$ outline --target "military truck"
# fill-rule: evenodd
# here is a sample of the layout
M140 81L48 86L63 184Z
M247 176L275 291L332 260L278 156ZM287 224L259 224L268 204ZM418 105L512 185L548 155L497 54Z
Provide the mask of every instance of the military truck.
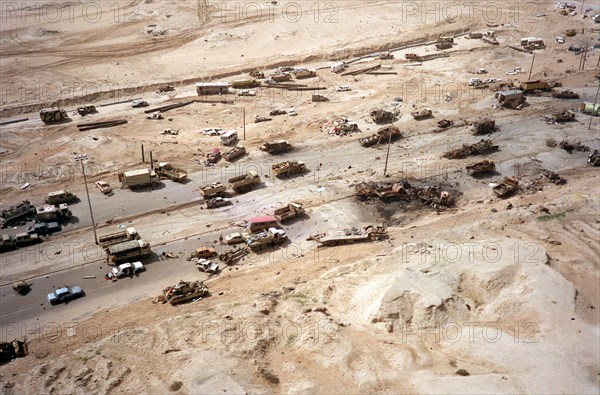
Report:
M428 108L422 108L424 109L416 110L411 112L411 116L416 120L419 120L431 117L432 115L432 110Z
M513 177L506 177L502 182L493 187L493 191L498 197L503 198L508 197L516 192L519 188L519 183L517 179Z
M77 111L80 116L85 116L89 114L96 113L97 111L96 107L93 105L84 105L86 106L81 106L77 108Z
M294 160L292 161L287 161L272 165L272 172L275 177L284 177L289 176L295 174L303 173L306 169L306 164L301 161Z
M288 142L284 140L279 140L281 141L271 142L266 142L258 148L261 150L267 152L271 154L277 154L287 152L291 150L292 150L292 145Z
M63 122L70 119L64 109L56 108L46 108L48 109L43 109L39 111L40 117L43 122L47 124L58 123Z
M292 202L284 207L279 208L274 210L274 216L278 221L282 222L299 216L304 213L304 209L301 203Z
M267 229L269 230L250 236L246 241L249 248L254 251L260 250L277 245L282 244L287 240L287 235L282 229L272 228Z
M187 174L188 174L186 170L178 167L173 166L171 163L165 162L161 162L158 167L156 171L159 176L165 178L171 179L172 181L179 182L183 181L187 178Z
M261 182L260 176L254 171L250 171L245 175L239 176L229 179L229 183L231 187L235 192L240 193L244 193L252 190L254 186L260 184Z
M140 236L134 227L129 227L123 230L99 237L98 241L101 247L104 248L117 244L133 240L139 240Z
M149 243L142 239L137 240L132 240L108 246L105 250L107 254L106 262L109 264L113 265L130 260L136 259L140 259L152 253Z
M220 182L217 182L210 184L203 187L199 190L202 192L204 198L207 199L219 196L223 194L226 190L226 186Z
M149 169L140 169L117 174L120 182L121 182L123 188L128 187L133 189L150 185L154 186L160 182L160 178L158 174L153 170Z
M79 198L68 190L57 190L59 191L49 192L45 200L45 204L55 205L65 203L75 202Z
M0 252L3 252L12 250L16 248L16 245L14 240L10 235L4 234L0 237Z
M40 222L50 222L54 221L61 222L67 221L72 217L72 213L68 207L68 204L62 203L58 205L51 205L47 204L42 206L43 207L36 208L36 220Z
M33 217L36 213L36 209L27 199L17 205L13 206L8 209L2 210L0 216L2 225L9 225L17 221Z
M18 248L29 246L34 244L41 243L42 241L40 237L36 233L30 234L26 232L22 232L15 235L14 240L15 246Z
M199 281L192 282L180 281L178 284L168 287L163 290L163 294L159 299L164 303L168 302L172 305L180 304L192 301L195 299L210 295L209 294L208 289L203 282Z
M237 146L223 154L223 157L225 160L230 162L246 154L246 148L242 146Z

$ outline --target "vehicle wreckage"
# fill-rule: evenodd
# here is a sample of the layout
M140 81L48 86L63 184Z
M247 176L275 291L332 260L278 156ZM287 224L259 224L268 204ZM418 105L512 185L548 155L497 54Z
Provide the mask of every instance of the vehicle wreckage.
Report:
M499 145L494 145L491 140L485 140L483 139L477 143L469 145L464 144L461 148L454 149L449 151L443 155L444 158L453 159L462 159L470 156L488 154L496 151L499 149Z
M189 302L209 295L208 289L203 282L199 281L192 282L180 281L178 284L165 288L162 295L157 298L157 302L165 303L169 302L171 305L175 305Z
M417 200L430 207L437 209L443 209L451 206L453 203L449 193L438 186L430 185L423 187L415 187L405 180L391 183L367 182L362 182L355 186L357 197L361 200L379 199L385 203L399 200L408 201Z
M364 227L361 229L355 227L341 230L317 233L308 237L307 240L309 241L313 240L324 246L329 246L341 244L346 244L358 242L381 240L385 239L389 237L383 226L374 226L370 225Z

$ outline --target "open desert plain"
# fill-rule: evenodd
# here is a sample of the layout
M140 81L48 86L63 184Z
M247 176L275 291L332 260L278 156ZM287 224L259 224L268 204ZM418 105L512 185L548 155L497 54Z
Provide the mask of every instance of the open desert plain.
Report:
M564 3L549 0L443 1L364 0L240 1L171 0L61 1L0 0L0 394L272 394L401 394L600 393L600 66L600 4L596 1Z

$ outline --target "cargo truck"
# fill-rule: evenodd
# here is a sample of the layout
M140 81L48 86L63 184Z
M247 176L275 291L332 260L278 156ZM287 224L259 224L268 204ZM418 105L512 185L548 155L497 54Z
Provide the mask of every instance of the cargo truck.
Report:
M299 216L304 213L304 209L301 203L291 202L286 207L279 208L274 211L274 216L278 221L282 222Z
M45 200L45 204L55 205L63 203L68 203L76 201L78 198L76 195L67 190L58 190L60 191L49 192Z
M245 147L241 146L237 146L222 155L223 156L225 160L230 162L242 156L246 153L246 151Z
M272 154L276 154L286 152L291 150L292 149L292 145L288 142L283 140L275 142L266 142L258 148L261 150Z
M306 165L304 162L295 160L293 161L287 161L272 165L272 171L275 177L284 177L289 176L295 174L303 173L306 169Z
M226 186L220 182L216 182L205 186L200 189L202 194L205 199L208 199L222 195L226 190Z
M68 208L67 204L63 203L57 206L48 204L36 209L36 220L40 222L47 222L56 221L61 222L68 221L72 216L72 212Z
M107 255L106 259L108 264L113 264L113 265L130 260L139 259L152 253L150 246L144 239L140 239L138 240L133 240L120 243L109 246L105 249Z
M186 170L178 167L176 167L167 162L159 163L156 173L161 177L171 179L172 181L179 182L183 181L187 178L187 174L188 174Z
M254 171L249 171L247 174L229 179L230 186L235 192L240 193L244 193L252 190L254 186L261 183L260 176Z
M282 244L287 240L287 236L285 232L281 229L273 228L269 228L266 232L262 232L255 235L249 237L246 242L248 246L251 250L255 251L260 250L277 245Z
M108 235L100 236L98 240L101 247L104 248L117 244L133 240L139 240L141 236L137 233L136 229L132 227L129 227L125 229Z
M0 214L0 222L4 225L9 225L16 221L29 218L34 216L36 212L36 209L29 201L25 200L17 205L13 206L8 209L3 210Z
M154 186L160 182L160 178L158 174L153 170L149 169L140 169L138 170L134 170L121 173L120 172L118 176L123 188L128 187L132 189L136 188L150 185Z

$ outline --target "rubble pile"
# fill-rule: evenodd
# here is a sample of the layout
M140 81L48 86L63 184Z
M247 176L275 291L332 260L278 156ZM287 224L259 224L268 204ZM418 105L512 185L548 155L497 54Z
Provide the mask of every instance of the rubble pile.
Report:
M473 122L470 126L470 130L472 131L474 135L481 135L490 134L495 132L499 129L496 125L494 120L487 118L485 118L478 121Z
M425 205L434 208L441 208L450 207L453 203L448 192L435 185L429 185L422 187L417 187L413 186L406 180L391 183L369 182L363 182L356 185L355 190L359 199L364 201L374 199L379 199L384 202L388 202L401 200L408 201L419 201Z
M589 155L588 159L588 163L594 166L600 166L600 153L598 150L594 150L592 154Z
M549 171L545 171L535 178L527 185L527 190L538 191L542 190L544 185L550 182L556 185L563 185L567 183L567 180L561 177L558 173Z
M552 92L552 97L556 98L565 99L577 99L580 97L577 93L570 90L561 90L563 91L555 92L557 91Z
M162 295L158 297L157 302L166 303L168 302L173 305L185 303L208 295L208 289L202 281L188 282L182 280L176 285L165 288Z
M464 144L461 148L454 149L449 151L443 155L444 158L453 159L461 159L465 158L469 156L480 155L491 153L496 151L499 149L499 145L494 145L491 140L485 140L483 139L479 142L474 144L468 145Z
M561 148L571 154L575 151L586 152L590 151L590 149L588 146L581 144L581 142L574 143L570 143L568 140L564 140L559 144L560 148Z
M376 109L370 112L370 114L373 120L376 124L388 124L394 122L395 116L392 112L380 109Z
M548 124L562 123L566 122L575 121L575 113L571 111L567 110L565 110L565 111L552 114L551 116L545 116L544 118Z

